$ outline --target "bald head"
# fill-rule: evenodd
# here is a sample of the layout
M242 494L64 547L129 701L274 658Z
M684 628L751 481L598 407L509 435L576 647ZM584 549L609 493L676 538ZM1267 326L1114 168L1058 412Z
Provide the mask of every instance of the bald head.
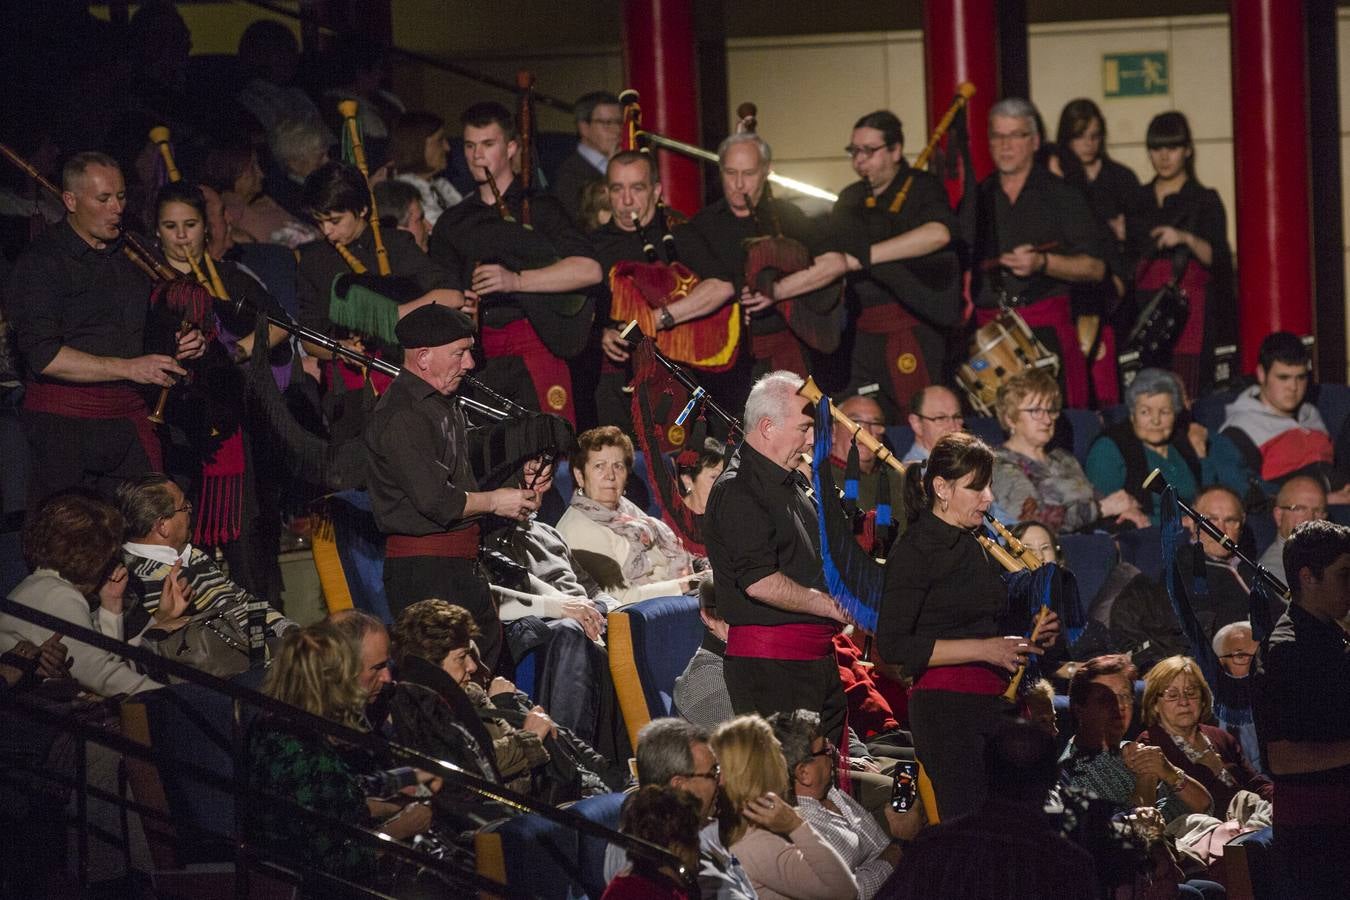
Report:
M869 397L853 396L839 404L838 409L853 423L879 441L884 437L886 425L881 407L876 401ZM835 420L832 437L832 455L840 459L847 459L852 441L853 430ZM864 473L870 473L876 466L876 455L859 439L858 444L859 465Z
M1280 538L1287 539L1297 525L1307 521L1327 519L1327 496L1322 484L1316 479L1305 476L1297 476L1286 481L1277 494L1273 515Z

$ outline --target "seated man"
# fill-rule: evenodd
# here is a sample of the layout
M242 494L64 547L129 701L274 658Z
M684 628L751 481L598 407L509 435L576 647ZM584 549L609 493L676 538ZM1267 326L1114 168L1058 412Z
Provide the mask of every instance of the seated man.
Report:
M1328 514L1327 503L1327 494L1320 480L1307 476L1296 476L1289 479L1280 487L1272 513L1277 527L1277 536L1259 560L1260 564L1282 581L1287 583L1283 560L1283 553L1286 541L1297 525L1309 520L1326 520Z
M415 186L405 181L395 180L385 180L373 186L373 193L380 213L381 225L386 228L396 228L409 234L424 254L427 250L431 226L426 217L420 193Z
M1345 474L1335 470L1333 441L1315 405L1305 402L1309 383L1310 359L1308 349L1297 336L1287 332L1275 332L1261 343L1256 373L1258 384L1243 391L1227 408L1221 431L1238 447L1252 471L1259 473L1268 494L1275 494L1276 486L1296 474L1307 474L1327 481L1331 490L1328 497L1330 503L1350 503L1350 491Z
M907 463L925 463L933 446L943 435L962 430L964 422L960 400L954 392L942 385L930 385L916 393L910 402L908 422L915 435L914 442L901 461Z
M554 719L609 756L625 759L631 751L624 739L621 748L615 747L611 732L620 733L624 730L618 719L606 652L599 642L609 608L619 606L617 599L601 590L556 529L533 516L523 523L512 522L485 537L483 546L499 552L526 571L508 579L506 572L492 572L493 590L497 597L506 641L516 661L536 648L542 648L533 694ZM524 464L521 485L544 497L552 488L554 467L547 461L532 459Z
M1225 708L1232 707L1246 711L1252 708L1250 675L1259 646L1253 636L1250 624L1244 620L1223 626L1214 636L1211 646L1225 675L1215 687L1216 698L1223 699ZM1225 721L1220 715L1221 710L1216 709L1215 714L1218 725L1237 739L1245 756L1257 770L1264 770L1258 734L1250 716L1236 716L1237 721Z
M1195 613L1208 639L1212 639L1220 628L1232 622L1249 620L1250 610L1251 571L1240 571L1238 557L1201 530L1198 550L1193 548L1194 575L1204 579L1207 590L1204 594L1197 593L1193 601ZM1210 486L1197 497L1194 508L1224 531L1229 539L1236 543L1245 521L1245 513L1239 497L1225 486ZM1273 610L1276 619L1281 611ZM1193 527L1188 517L1186 525Z
M672 717L652 720L639 731L636 758L638 786L658 785L686 792L698 800L702 825L699 837L699 882L702 896L727 900L753 900L757 895L749 877L736 859L722 845L715 816L720 782L720 772L716 758L709 744L709 732L700 727ZM627 866L627 854L620 848L611 844L607 849L604 867L607 882Z
M191 616L208 611L227 610L231 618L245 634L247 611L251 605L263 603L227 577L212 557L190 544L192 506L179 486L165 474L153 472L122 484L117 491L117 502L125 522L126 541L122 545L125 563L141 605L141 613L131 612L133 619L143 614L153 615L160 605L164 579L176 564L181 564L180 577L187 585L189 601L184 615ZM298 625L268 606L265 615L266 639L272 648L285 631ZM134 622L124 625L124 633L134 633Z
M836 467L835 477L843 489L845 502L856 508L855 532L864 548L877 555L884 555L905 519L903 503L903 475L879 461L879 457L860 440L856 440L858 472L849 471L849 460L854 442L854 431L836 420L832 432L831 463ZM884 438L886 425L880 404L870 397L853 395L839 403L838 408L860 431L879 441ZM889 507L885 512L878 507L884 502ZM881 492L883 483L886 487L884 497Z
M838 750L819 732L819 715L807 710L798 710L790 714L776 713L769 720L787 762L794 802L802 817L843 859L858 880L858 900L871 900L895 870L901 858L901 842L911 841L925 823L921 807L917 802L908 812L895 812L888 803L883 807L889 834L855 801L835 785L834 761Z

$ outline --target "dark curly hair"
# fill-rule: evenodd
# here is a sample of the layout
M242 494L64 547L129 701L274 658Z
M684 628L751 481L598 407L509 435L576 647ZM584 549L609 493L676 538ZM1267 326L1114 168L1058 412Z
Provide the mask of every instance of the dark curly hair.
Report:
M469 646L471 641L479 632L470 613L464 608L439 599L426 599L412 604L401 613L391 630L395 664L401 666L407 657L416 656L439 666L451 651Z
M117 561L123 535L123 519L118 511L91 492L68 491L52 496L25 523L21 538L23 556L29 567L52 569L86 595L94 594Z
M624 802L620 815L620 832L641 839L678 854L680 850L698 849L699 843L700 814L697 800L687 792L667 786L647 785L640 788Z

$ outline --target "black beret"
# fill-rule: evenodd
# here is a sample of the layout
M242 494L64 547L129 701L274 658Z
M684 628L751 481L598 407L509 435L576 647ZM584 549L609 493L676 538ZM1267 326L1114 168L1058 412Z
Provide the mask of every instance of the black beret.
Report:
M430 303L419 308L400 319L394 330L399 344L405 348L437 347L462 339L475 337L476 330L472 320L462 312L436 303Z

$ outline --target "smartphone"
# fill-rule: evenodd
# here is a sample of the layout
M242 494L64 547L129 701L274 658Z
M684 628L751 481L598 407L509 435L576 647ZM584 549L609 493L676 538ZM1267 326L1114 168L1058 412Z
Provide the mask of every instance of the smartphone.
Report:
M902 761L896 764L893 774L893 782L890 803L891 809L897 812L906 812L913 808L916 799L917 791L918 765L914 762Z

